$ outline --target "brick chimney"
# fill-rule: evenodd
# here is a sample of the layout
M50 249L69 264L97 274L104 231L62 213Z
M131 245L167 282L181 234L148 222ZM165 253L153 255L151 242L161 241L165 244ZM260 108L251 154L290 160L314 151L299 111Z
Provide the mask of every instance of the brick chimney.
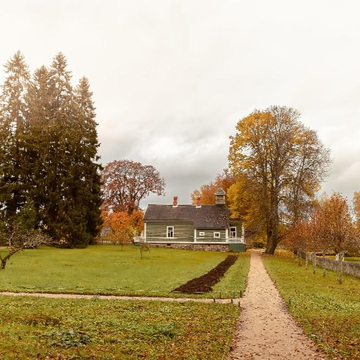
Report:
M178 198L179 197L175 196L173 198L173 207L177 207L178 205Z
M196 199L196 208L201 208L201 198L199 195Z

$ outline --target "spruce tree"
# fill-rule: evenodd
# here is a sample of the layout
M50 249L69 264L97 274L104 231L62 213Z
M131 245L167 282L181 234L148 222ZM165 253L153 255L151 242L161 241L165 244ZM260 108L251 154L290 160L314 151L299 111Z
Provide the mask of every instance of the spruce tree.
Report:
M5 66L6 79L2 87L2 92L0 96L0 207L2 218L7 219L13 218L26 201L27 185L24 180L25 179L24 168L24 156L26 152L26 146L25 137L27 130L27 106L25 99L26 88L29 80L29 72L23 56L19 51L7 63Z
M0 124L1 128L0 141L0 207L4 219L15 214L25 204L31 202L36 214L35 226L47 232L55 241L63 240L68 247L86 247L97 234L101 220L99 207L101 203L100 190L100 166L98 162L97 150L99 146L96 129L95 110L87 78L82 78L75 90L71 85L72 75L67 69L66 59L61 53L56 56L49 69L43 66L37 70L30 79L22 55L18 52L6 67L8 75L4 85L1 100Z

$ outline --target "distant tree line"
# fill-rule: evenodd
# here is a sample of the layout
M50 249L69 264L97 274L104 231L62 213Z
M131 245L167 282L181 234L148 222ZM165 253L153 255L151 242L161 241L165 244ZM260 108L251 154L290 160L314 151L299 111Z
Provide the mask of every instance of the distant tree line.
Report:
M64 243L68 247L86 247L98 233L102 220L100 215L101 195L100 167L97 152L99 145L96 128L95 112L88 80L84 76L74 88L71 83L72 77L63 54L56 55L50 67L42 66L31 75L21 53L17 52L5 65L6 76L0 97L0 216L3 232L11 235L21 210L25 206L33 212L33 228L41 230L55 241Z

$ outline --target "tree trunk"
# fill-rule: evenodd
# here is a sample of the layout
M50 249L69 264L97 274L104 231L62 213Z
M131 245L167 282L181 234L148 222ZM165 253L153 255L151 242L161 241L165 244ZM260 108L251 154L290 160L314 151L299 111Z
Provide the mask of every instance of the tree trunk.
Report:
M313 265L313 274L317 273L316 272L316 259L317 261L316 257L316 253L313 253L312 261Z
M338 280L339 284L342 284L343 282L342 276L343 274L343 265L344 253L343 251L339 253L339 275Z
M1 270L4 270L6 266L7 260L8 259L2 259L1 262L1 268L0 266Z
M275 239L272 235L268 240L266 250L266 254L270 254L273 255L277 246L277 239Z

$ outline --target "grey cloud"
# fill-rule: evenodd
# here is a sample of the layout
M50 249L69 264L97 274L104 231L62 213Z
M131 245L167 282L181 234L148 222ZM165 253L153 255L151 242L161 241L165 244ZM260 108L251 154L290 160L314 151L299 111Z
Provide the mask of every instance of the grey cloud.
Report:
M51 2L43 0L13 0L5 5L0 14L0 31L7 35L3 37L0 64L4 64L20 48L32 70L43 64L49 64L56 53L62 51L66 56L75 81L85 74L89 78L96 106L102 163L126 158L154 165L166 179L168 196L162 198L150 197L146 201L170 201L175 192L182 201L190 201L190 193L201 185L210 181L226 166L229 143L228 135L234 134L236 122L254 110L277 104L297 108L302 114L302 121L317 132L326 146L331 148L334 161L332 172L324 186L326 191L337 190L349 195L359 188L360 169L357 164L360 152L359 68L360 58L359 42L360 26L358 16L360 5L357 0L348 0L346 4L333 0L326 0L293 2L284 0L265 1L197 0L170 1L162 0L127 0L103 2L91 0ZM5 75L0 72L0 83Z

